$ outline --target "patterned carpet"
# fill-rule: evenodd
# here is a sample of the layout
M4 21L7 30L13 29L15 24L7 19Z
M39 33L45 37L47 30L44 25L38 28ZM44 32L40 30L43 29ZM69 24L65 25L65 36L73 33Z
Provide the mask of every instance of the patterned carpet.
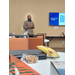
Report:
M58 52L65 52L65 48L51 48Z

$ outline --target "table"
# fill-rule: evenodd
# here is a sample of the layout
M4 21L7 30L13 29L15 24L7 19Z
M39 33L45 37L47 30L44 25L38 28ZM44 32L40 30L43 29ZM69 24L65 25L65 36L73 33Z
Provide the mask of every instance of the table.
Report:
M50 41L54 38L65 38L65 36L46 36L46 39L49 39ZM47 45L49 48L49 41Z
M38 72L42 75L58 75L56 71L51 64L50 61L65 61L65 53L63 52L56 52L59 54L60 58L53 58L47 57L47 59L43 60L38 60L37 63L33 64L29 64L24 61L23 62L25 63ZM22 59L21 60L22 62Z

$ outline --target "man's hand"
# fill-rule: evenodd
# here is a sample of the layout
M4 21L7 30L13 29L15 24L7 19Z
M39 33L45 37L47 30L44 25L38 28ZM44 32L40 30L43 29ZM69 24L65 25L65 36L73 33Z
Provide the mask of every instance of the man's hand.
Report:
M27 28L33 28L35 26L30 26Z

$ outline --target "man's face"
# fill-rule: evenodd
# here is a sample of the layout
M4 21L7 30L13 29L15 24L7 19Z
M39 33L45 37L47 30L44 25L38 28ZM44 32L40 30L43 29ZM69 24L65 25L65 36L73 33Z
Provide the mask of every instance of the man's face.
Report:
M28 19L31 19L31 16L29 14Z

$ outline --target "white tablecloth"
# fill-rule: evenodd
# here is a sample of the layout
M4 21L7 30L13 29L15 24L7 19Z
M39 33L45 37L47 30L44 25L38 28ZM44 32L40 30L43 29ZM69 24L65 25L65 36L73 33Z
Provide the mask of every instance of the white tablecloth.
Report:
M47 59L43 60L38 60L37 63L33 64L29 64L24 61L23 62L25 63L38 72L42 75L58 75L56 71L53 67L51 63L49 62L52 61L65 61L65 53L63 52L58 52L58 53L60 57L61 58L56 58L52 59L54 58L50 58L48 57Z

